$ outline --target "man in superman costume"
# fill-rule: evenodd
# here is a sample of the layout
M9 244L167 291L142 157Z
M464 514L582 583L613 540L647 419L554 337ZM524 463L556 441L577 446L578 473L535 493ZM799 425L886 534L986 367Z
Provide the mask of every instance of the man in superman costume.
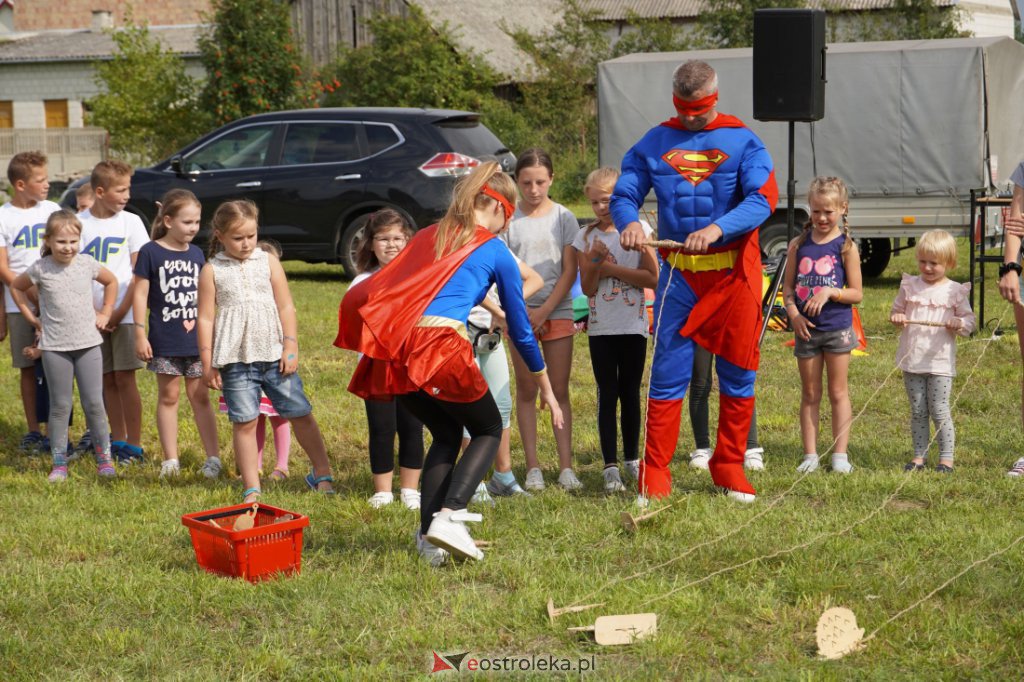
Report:
M720 407L717 444L709 464L712 480L734 499L753 503L756 492L744 475L743 460L754 404L754 383L759 360L758 335L761 319L762 276L757 227L773 213L778 196L772 161L762 141L737 118L717 112L718 82L714 70L705 62L689 61L677 68L673 77L673 101L679 115L652 129L628 151L622 162L622 174L611 197L611 214L625 248L641 248L646 239L639 223L639 210L652 187L658 202L658 238L682 243L682 249L659 249L661 270L654 303L655 337L646 426L646 446L639 477L641 501L667 496L671 490L670 465L678 439L683 399L691 377L694 342L717 356L716 367L720 388Z

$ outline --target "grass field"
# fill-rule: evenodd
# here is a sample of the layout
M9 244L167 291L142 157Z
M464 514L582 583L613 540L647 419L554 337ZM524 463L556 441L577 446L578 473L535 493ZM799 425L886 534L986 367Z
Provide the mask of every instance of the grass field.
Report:
M13 370L0 376L5 405L0 426L0 679L75 679L302 680L421 678L431 671L432 651L484 657L550 655L595 664L594 679L708 679L758 677L773 679L1018 679L1024 666L1024 542L977 566L918 605L913 605L974 562L1008 546L1024 532L1024 482L1003 475L1020 451L1020 363L1014 330L994 340L988 330L960 343L956 385L957 470L952 476L902 473L910 452L907 404L900 375L892 371L897 335L885 320L902 270L913 266L904 253L882 278L869 283L862 309L871 355L853 360L850 379L855 415L850 452L856 470L848 478L821 472L799 479L798 374L783 333L766 339L758 385L759 421L768 470L751 477L761 496L754 506L739 506L713 493L707 474L687 469L677 456L673 507L633 536L620 529L619 512L632 508L633 496L607 496L602 493L593 383L585 338L577 337L573 383L575 453L585 492L570 496L555 486L529 500L499 500L472 532L494 543L483 562L431 569L418 561L411 540L417 517L397 504L375 512L364 501L371 494L363 406L345 390L355 358L332 347L338 301L345 288L336 267L287 264L299 312L302 374L335 467L339 495L330 499L304 492L308 461L295 445L290 480L265 490L265 502L309 514L301 576L254 585L199 571L181 514L236 503L241 485L230 477L211 483L190 472L170 483L157 480L159 449L152 412L156 382L141 371L148 462L110 483L98 482L92 463L78 461L66 485L47 484L48 460L15 452L23 428ZM813 628L829 605L850 606L873 639L857 654L832 662L817 659ZM646 611L659 614L657 638L624 647L602 648L565 627L590 624L596 616ZM183 405L182 468L194 473L202 460L198 440ZM544 607L549 596L558 604L605 602L599 609L548 622ZM549 432L540 444L549 484L558 473ZM990 294L987 316L1012 327L1012 311ZM222 420L221 443L230 462L230 429ZM678 452L688 453L693 443L685 425ZM514 443L515 470L522 479L522 453ZM77 409L74 436L83 429Z

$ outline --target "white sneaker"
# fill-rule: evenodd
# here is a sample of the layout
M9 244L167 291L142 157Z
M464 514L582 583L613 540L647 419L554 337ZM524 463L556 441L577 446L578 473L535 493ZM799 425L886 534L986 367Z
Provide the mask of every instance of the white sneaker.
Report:
M567 491L577 491L583 488L582 484L578 479L572 469L566 468L561 471L558 480L559 485Z
M640 460L625 460L623 470L626 478L635 481L639 480L639 472Z
M175 459L171 459L169 460L165 460L161 465L161 470L159 476L162 479L170 477L177 477L180 472L179 460Z
M726 493L728 498L741 503L748 504L752 503L756 500L756 495L732 490L727 490Z
M421 494L417 489L400 488L400 499L407 509L412 510L419 510L421 507Z
M536 467L529 470L525 478L524 484L525 490L537 491L541 491L545 489L545 485L541 469Z
M208 479L215 479L220 476L222 469L222 465L221 460L217 457L208 457L200 469L200 473Z
M446 563L450 556L448 551L434 545L424 538L418 529L415 533L416 548L420 557L432 567L439 567Z
M624 492L626 489L621 479L618 467L616 466L611 466L603 470L603 475L605 483L604 486L605 492L609 493Z
M482 515L475 513L471 513L464 509L451 511L442 511L435 514L427 533L426 539L435 546L448 551L454 556L470 559L482 560L484 556L483 552L477 547L464 524L468 522L482 522Z
M1024 457L1018 459L1011 469L1007 473L1006 475L1012 477L1024 477Z
M703 448L696 450L690 454L689 466L693 468L705 470L709 470L709 461L712 455L712 450Z
M638 495L635 504L638 510L643 511L648 509L650 505L649 498L643 495Z
M816 454L805 454L801 463L797 468L797 473L807 473L816 471L819 467L819 456Z
M501 482L493 475L486 485L486 490L491 497L509 497L513 496L530 497L532 495L525 490L514 480L511 484L506 485Z
M379 509L394 502L394 496L392 492L388 491L376 492L370 499L369 497L367 501L370 506L375 509Z
M764 454L764 449L759 447L746 450L744 457L744 467L749 470L758 471L764 470L765 467L763 458Z
M495 503L488 491L487 483L486 485L482 480L478 485L473 495L470 500L471 503L482 504L488 504L493 507Z

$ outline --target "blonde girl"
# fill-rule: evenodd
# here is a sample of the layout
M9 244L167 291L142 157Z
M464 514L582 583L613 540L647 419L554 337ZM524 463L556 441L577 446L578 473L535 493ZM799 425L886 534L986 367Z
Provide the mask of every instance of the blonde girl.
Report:
M39 343L50 396L49 429L53 467L47 479L55 484L68 478L67 433L73 398L73 386L77 380L82 405L93 442L98 475L107 479L117 476L111 459L110 428L104 408L101 342L100 332L108 323L118 291L118 283L115 276L89 255L80 254L82 225L72 211L62 210L49 215L43 237L42 257L12 282L11 293L25 320L41 332ZM38 318L27 303L26 292L34 286L38 289L40 312ZM98 312L93 307L93 280L103 285L103 304Z
M519 156L515 170L515 177L520 196L513 218L504 237L511 251L526 264L538 272L544 281L544 287L527 301L530 323L541 344L551 383L565 420L565 429L554 429L560 471L558 482L567 491L579 490L582 485L573 471L571 430L572 420L569 390L569 379L572 363L573 335L575 331L570 291L577 275L577 251L572 245L579 228L577 220L569 210L551 200L548 194L554 176L552 160L544 150L533 148L525 151ZM516 384L516 405L517 421L528 470L524 484L527 490L542 490L545 485L537 453L537 402L538 386L521 356L513 352L513 362Z
M209 398L209 390L202 380L202 366L199 356L196 327L199 273L206 261L202 251L192 242L200 227L201 206L193 192L174 188L162 197L149 241L140 249L134 269L133 311L136 355L157 378L158 394L156 422L164 457L160 478L176 476L180 472L178 442L178 413L181 379L184 378L185 389L206 456L200 472L208 478L217 478L221 472L215 416ZM144 321L147 305L149 309L148 336Z
M794 354L797 359L802 385L800 419L804 456L797 471L808 472L818 469L817 442L823 371L828 371L828 393L832 411L833 450L831 467L834 472L849 473L852 469L847 452L852 411L847 384L848 368L852 350L857 347L857 337L853 329L852 306L862 300L862 282L858 249L850 235L848 220L848 193L844 181L835 177L817 177L811 182L808 197L811 216L802 233L791 242L784 277L784 300L795 334Z
M364 283L350 290L342 301L337 346L364 353L348 389L363 398L396 396L431 432L432 442L425 459L422 480L422 506L416 544L420 556L435 567L452 556L480 560L483 556L464 524L483 518L465 508L493 461L501 441L502 423L498 407L474 359L465 324L470 311L495 283L509 326L509 334L540 387L541 397L550 408L556 429L562 426L561 414L530 325L522 295L522 273L508 249L495 236L505 230L514 210L515 185L495 162L485 162L457 182L448 211L437 225L420 230L393 262ZM459 456L464 427L470 433L470 443Z
M372 508L380 508L393 502L394 445L397 435L398 447L400 500L405 507L412 510L420 509L421 501L419 482L424 457L423 424L395 399L384 401L364 400L369 432L369 456L374 488L374 493L367 501ZM399 254L413 234L412 227L404 217L393 209L382 209L372 213L364 228L364 236L356 250L355 261L358 273L351 283L350 288L365 280L389 263Z
M255 501L260 495L256 431L260 408L261 393L267 395L277 413L291 422L298 440L311 460L313 470L305 479L310 488L325 493L333 493L331 470L322 436L297 372L299 357L296 313L285 274L278 258L258 246L258 210L251 201L236 200L220 204L212 219L213 237L210 246L210 259L200 272L198 313L199 348L206 385L223 392L232 426L236 462L242 477L244 502Z
M577 233L573 246L577 252L583 292L589 297L588 339L592 366L597 386L599 439L604 463L605 492L620 492L625 490L618 466L617 406L621 405L621 423L624 465L628 477L637 480L639 466L638 449L641 421L640 390L646 356L648 328L644 289L657 287L658 265L653 249L646 247L638 251L626 251L620 244L619 234L610 218L609 203L619 172L612 168L600 168L590 173L586 181L584 192L594 212L595 220ZM650 227L645 225L645 234L651 235Z
M896 356L898 367L904 372L904 381L911 408L911 428L914 458L903 467L906 472L924 470L930 441L929 416L934 420L939 450L939 462L935 469L940 473L953 473L955 433L950 410L949 399L955 374L956 335L970 336L975 327L975 318L968 301L970 285L954 282L945 275L956 267L956 244L949 232L934 230L921 235L915 250L919 272L916 277L905 273L890 313L890 321L902 330Z

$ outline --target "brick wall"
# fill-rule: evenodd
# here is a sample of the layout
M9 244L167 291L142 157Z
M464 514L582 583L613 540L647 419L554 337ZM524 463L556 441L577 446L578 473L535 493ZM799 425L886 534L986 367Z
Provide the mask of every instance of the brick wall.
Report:
M209 10L211 0L147 0L143 2L128 0L33 0L15 2L14 25L16 31L28 31L52 29L83 29L92 26L92 10L104 10L112 12L115 26L123 26L126 9L131 5L136 23L147 22L152 26L190 24L200 23L200 14Z

